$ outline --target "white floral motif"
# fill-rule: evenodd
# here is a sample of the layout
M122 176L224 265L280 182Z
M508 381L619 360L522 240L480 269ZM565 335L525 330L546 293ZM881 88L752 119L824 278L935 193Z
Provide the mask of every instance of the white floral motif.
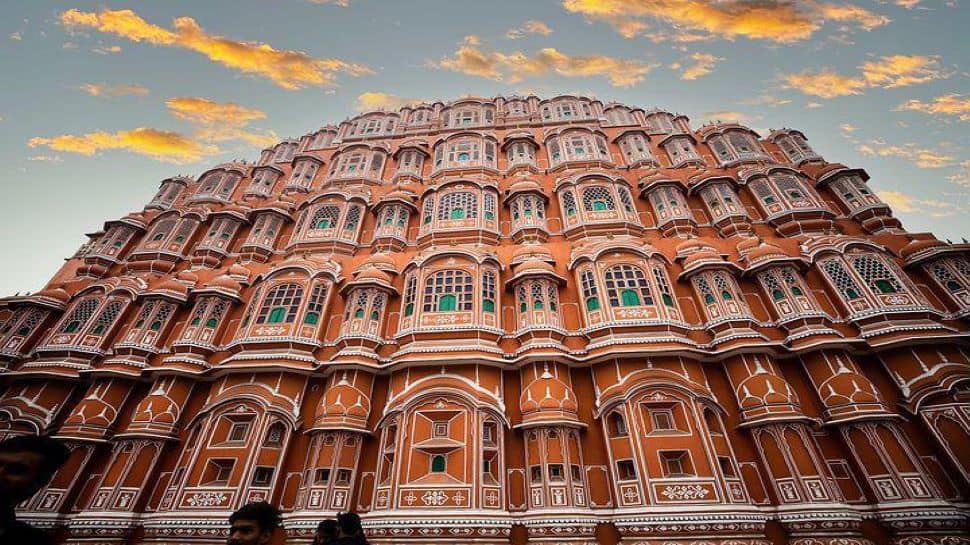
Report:
M661 494L672 500L684 500L701 499L707 496L711 492L701 485L669 485L663 491Z
M444 505L448 498L443 492L439 490L426 492L421 498L423 502L427 505L431 505L436 506Z
M201 507L208 507L222 504L228 497L223 493L213 492L197 492L188 498L187 502L189 505Z

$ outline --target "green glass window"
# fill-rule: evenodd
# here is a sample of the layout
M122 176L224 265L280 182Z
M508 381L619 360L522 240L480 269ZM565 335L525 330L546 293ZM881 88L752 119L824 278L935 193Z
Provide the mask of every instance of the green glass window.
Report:
M319 313L315 312L307 312L304 318L304 323L310 325L314 325L318 324L319 320Z
M726 290L722 290L721 295L723 300L732 300L733 298L732 294Z
M316 224L315 229L326 229L330 227L331 225L331 220L329 219L322 219Z
M803 294L802 290L797 286L792 286L791 289L791 293L795 296L802 296Z
M533 304L533 309L536 310L544 310L544 305L542 301L540 300L535 300Z
M668 294L664 293L663 295L662 293L662 299L663 303L667 306L672 307L674 306L672 297Z
M454 208L450 214L450 219L464 219L466 216L465 210L462 208Z
M285 307L277 307L272 309L268 316L267 323L282 323L284 319L286 310Z
M375 310L376 311L372 311L370 318L372 320L378 320L379 318L379 312Z
M959 283L954 280L950 280L946 282L946 286L948 290L952 292L959 291L962 287Z
M362 308L358 308L355 312L354 314L354 318L363 318L364 316L364 311Z
M200 323L201 319L202 318L196 317L190 323L190 325L195 326L196 326Z
M528 307L526 303L524 302L523 301L520 305L520 312L524 313L527 312Z
M594 311L600 309L600 304L597 298L591 297L586 299L586 306L588 311Z
M439 299L437 311L454 311L456 307L456 299L454 295L447 294L449 295L444 295Z
M594 201L593 203L593 207L592 207L594 211L602 211L607 210L607 206L605 202L603 201Z
M150 329L153 331L158 331L160 330L162 325L161 321L156 320L150 325Z
M556 301L550 301L549 306L550 311L555 311L557 310L557 306L555 302Z
M896 293L897 291L896 287L888 280L883 279L879 279L875 281L875 285L880 292L884 294L892 293Z
M495 308L495 304L493 300L487 299L486 298L483 302L483 310L486 312L494 312Z
M715 302L715 298L710 294L705 294L704 298L705 304L712 304Z
M405 306L404 313L405 316L412 316L414 312L414 303L410 303Z
M432 459L431 468L431 472L442 473L446 471L446 458L442 455L435 455Z
M64 330L67 333L72 333L77 332L80 326L80 322L78 321L73 321L68 324Z
M218 323L216 319L217 318L210 318L206 320L205 326L209 328L214 328L216 327Z
M851 288L847 288L844 293L845 293L846 297L851 300L855 299L859 297L858 293L853 289Z
M640 298L636 291L631 289L626 289L621 292L621 306L640 306L641 302Z
M772 291L772 295L773 299L777 301L780 300L784 299L784 294L780 289L776 289Z
M92 331L93 334L102 334L105 330L105 326L103 325L97 325Z

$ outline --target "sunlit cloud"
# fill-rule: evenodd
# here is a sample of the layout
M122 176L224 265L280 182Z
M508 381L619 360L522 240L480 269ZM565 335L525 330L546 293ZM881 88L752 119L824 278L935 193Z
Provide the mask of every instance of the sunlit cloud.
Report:
M30 148L46 147L52 150L91 156L103 151L122 150L150 157L160 161L174 163L190 163L198 161L206 156L214 154L217 150L214 146L199 142L175 132L159 130L152 128L141 127L131 130L112 133L101 131L78 135L63 135L52 137L33 137L27 142Z
M115 45L111 45L113 46L96 47L92 49L92 52L104 55L116 53L120 53L122 50L121 46Z
M741 112L729 110L720 110L716 111L702 112L701 117L706 120L713 120L727 122L746 122L754 119Z
M373 72L363 64L348 63L338 59L319 59L300 51L278 50L264 43L238 41L209 34L191 17L178 17L173 22L174 31L147 22L131 10L103 10L97 13L70 9L60 14L60 21L69 30L93 29L104 33L116 35L137 42L144 42L159 46L185 48L202 54L215 62L248 74L264 77L283 88L293 90L311 86L334 86L338 72L356 77Z
M739 37L783 43L791 43L808 39L827 22L849 25L862 30L869 30L889 24L889 18L850 4L831 4L808 0L721 0L717 2L706 0L562 0L563 7L570 12L583 14L587 19L609 23L623 37L632 38L649 28L652 21L685 30L732 40Z
M221 103L200 97L175 97L166 101L166 105L173 117L192 124L196 129L193 137L200 141L213 144L232 140L242 140L256 146L263 147L273 144L280 139L275 132L256 133L245 130L252 121L266 118L265 112L233 103Z
M789 99L785 99L769 94L760 95L739 101L738 104L745 105L763 105L773 107L792 103L793 101Z
M821 108L824 106L820 103L816 102L807 102L805 106L806 109L814 109Z
M13 41L21 41L23 38L22 32L18 31L14 31L16 32L13 32L8 35L8 39L9 39Z
M453 56L443 58L438 61L429 61L429 66L475 76L512 83L517 83L528 77L540 77L552 73L566 77L584 77L599 76L606 77L612 85L621 87L633 85L643 80L647 74L659 65L646 63L636 60L627 60L601 55L579 56L571 56L553 48L542 48L532 56L517 51L508 54L493 50L480 48L480 41L473 37L467 37Z
M857 150L864 155L883 157L894 157L906 160L923 169L936 169L950 167L958 164L957 158L951 155L947 155L942 151L928 148L912 143L905 143L901 145L888 144L884 141L878 139L857 143Z
M537 34L547 36L554 31L544 22L537 20L528 20L519 27L511 29L506 32L506 37L509 39L518 39L527 34Z
M717 62L725 59L711 54L703 53L693 53L689 58L694 62L685 69L681 75L681 79L686 80L694 80L699 78L712 72Z
M848 137L857 131L858 129L857 127L849 123L843 123L839 125L840 132L843 136Z
M955 93L937 97L927 103L917 99L913 99L901 104L894 109L894 111L915 111L937 116L950 116L958 118L961 121L970 121L970 98Z
M307 0L311 3L323 5L333 5L341 7L348 7L351 0Z
M951 203L932 199L923 199L899 191L891 190L879 191L876 194L893 209L903 213L916 213L925 214L934 217L943 217L953 215L959 212L959 208L955 205Z
M99 97L115 97L127 95L145 96L151 93L149 89L141 85L129 84L114 85L99 83L89 83L79 86L81 90L92 96Z
M408 105L423 102L422 99L406 97L380 92L365 92L357 96L355 107L357 111L388 110L396 110Z
M859 66L859 74L852 76L840 74L829 68L817 70L808 69L799 73L780 76L783 88L798 90L805 94L828 99L843 96L862 94L865 89L878 87L887 89L913 85L950 77L952 72L940 67L938 57L915 55L891 55L868 61Z
M913 9L918 6L922 0L894 0L895 5L903 7L907 9Z
M35 155L33 156L27 157L27 161L38 162L48 162L59 163L64 160L58 155Z

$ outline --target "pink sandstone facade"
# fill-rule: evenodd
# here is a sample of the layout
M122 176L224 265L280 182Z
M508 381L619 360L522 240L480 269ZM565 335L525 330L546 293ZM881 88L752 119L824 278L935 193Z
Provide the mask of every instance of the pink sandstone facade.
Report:
M48 486L21 507L24 520L56 528L66 544L222 543L228 513L246 502L265 499L283 507L287 543L308 543L315 522L337 511L359 511L373 543L815 545L967 545L970 482L970 247L908 232L866 185L867 173L818 157L798 130L777 130L764 137L737 123L691 127L684 116L565 95L546 100L531 96L465 100L368 113L265 150L256 162L222 163L194 178L170 177L143 210L106 222L39 293L0 299L0 435L51 433L72 445L73 457Z

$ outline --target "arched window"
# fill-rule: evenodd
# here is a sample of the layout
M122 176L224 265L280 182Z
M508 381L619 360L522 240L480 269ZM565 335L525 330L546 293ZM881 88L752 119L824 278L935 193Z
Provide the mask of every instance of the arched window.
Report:
M310 325L318 325L326 301L327 293L327 284L319 281L313 288L303 320L304 323Z
M408 276L405 286L404 299L404 310L403 312L405 317L409 317L414 314L414 310L416 295L416 288L417 280L415 276L412 274Z
M473 311L474 283L472 275L464 271L458 270L443 270L433 274L426 280L423 307L423 312Z
M268 428L263 444L264 447L277 448L281 447L282 445L285 434L285 425L280 422L276 422Z
M598 296L598 290L594 276L592 271L586 270L581 273L581 285L585 306L588 311L595 311L600 309L600 302Z
M267 292L256 320L256 324L271 323L293 323L295 319L303 297L303 288L299 284L292 283L278 285Z
M890 294L905 291L902 285L896 277L889 269L882 260L872 255L858 255L849 257L849 261L856 271L868 285L873 294Z
M465 191L447 193L441 197L438 212L438 220L477 218L477 213L478 201L477 197L474 193Z
M95 335L102 335L106 333L115 322L124 307L124 301L115 300L108 303L103 309L94 323L91 329L91 333Z
M663 146L669 157L672 167L676 168L690 161L701 161L701 157L697 152L693 144L689 138L672 138L663 145Z
M574 216L576 213L576 202L575 197L572 191L564 191L562 194L563 211L566 216Z
M862 295L858 286L841 261L837 259L832 259L820 262L822 269L833 282L837 290L844 299L848 301L859 299Z
M965 257L959 256L954 256L937 259L926 265L924 267L934 279L941 286L948 292L953 295L955 300L962 303L963 300L959 295L970 291L970 263Z
M593 186L584 189L582 195L585 211L598 211L615 210L616 206L610 191L606 187L600 186Z
M623 264L614 266L605 271L604 278L610 303L612 307L630 306L653 305L653 299L647 279L642 269L632 265Z
M494 272L490 271L484 271L482 278L482 307L484 312L495 312L496 304L496 276Z
M446 471L446 457L440 454L432 456L431 467L431 472L436 473L442 473Z
M608 424L610 435L614 437L627 436L628 432L625 420L620 412L614 411L610 413L608 420Z
M310 223L311 229L328 229L336 227L340 213L339 207L335 205L325 205L318 209L317 211L311 219Z
M62 322L59 331L62 333L75 333L81 330L97 309L99 305L99 301L96 297L92 296L77 302L71 312Z

